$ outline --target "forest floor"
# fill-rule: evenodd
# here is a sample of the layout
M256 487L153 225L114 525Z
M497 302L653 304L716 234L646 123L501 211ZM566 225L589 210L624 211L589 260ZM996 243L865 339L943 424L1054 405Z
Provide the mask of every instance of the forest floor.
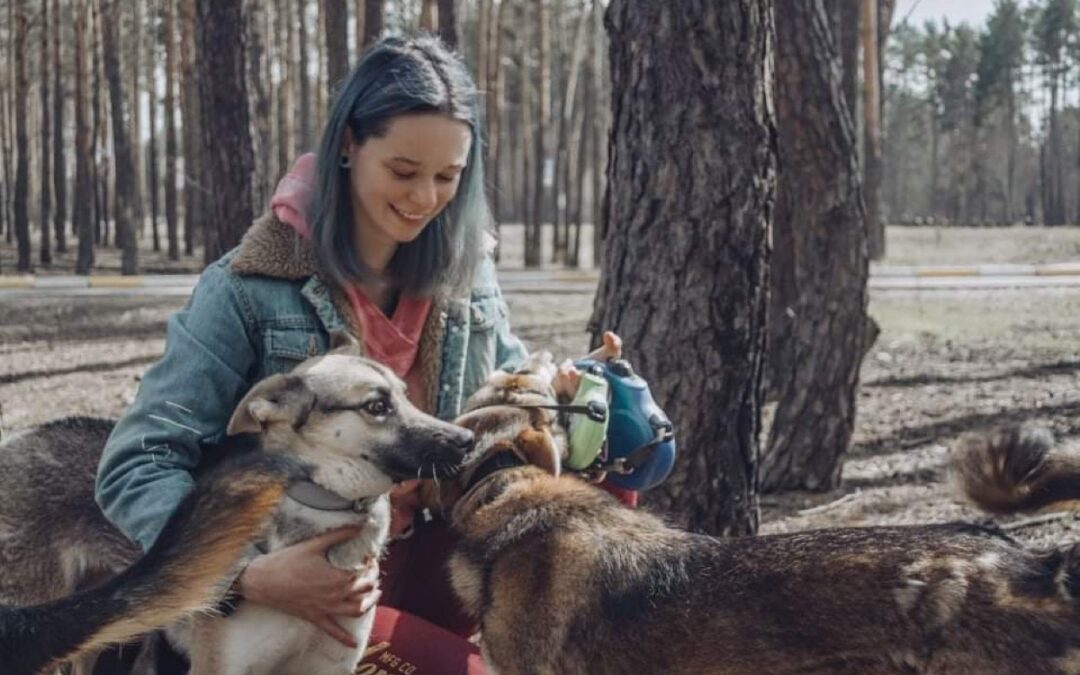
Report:
M831 526L979 520L985 516L955 501L947 480L948 451L960 434L1007 420L1036 420L1051 426L1063 446L1080 448L1080 289L874 291L869 309L883 329L862 368L857 425L841 488L827 493L792 493L762 496L762 532L781 532ZM142 295L65 297L39 294L0 294L0 420L6 433L71 413L116 416L130 403L142 372L161 354L166 318L183 304L184 298ZM884 264L936 264L990 262L1058 262L1080 258L1080 229L1062 228L1051 230L1012 228L993 230L891 228L889 235L890 255ZM585 352L583 328L593 303L590 293L508 294L515 329L531 345L569 356ZM1017 537L1040 544L1080 539L1080 522L1070 518L1014 531ZM11 249L3 248L0 268L10 271Z

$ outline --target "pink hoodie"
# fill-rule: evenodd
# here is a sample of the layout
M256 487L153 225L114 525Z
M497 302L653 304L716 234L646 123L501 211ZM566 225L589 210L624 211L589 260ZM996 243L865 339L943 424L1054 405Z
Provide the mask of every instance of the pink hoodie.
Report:
M347 286L344 290L349 299L360 327L360 338L369 357L387 366L406 381L411 391L418 391L422 383L415 366L421 334L432 304L431 299L402 294L391 318L387 317L382 310L355 286ZM316 157L312 152L301 156L286 175L280 180L270 202L271 208L278 219L292 227L303 238L310 239L311 229L306 216L310 209L316 176Z

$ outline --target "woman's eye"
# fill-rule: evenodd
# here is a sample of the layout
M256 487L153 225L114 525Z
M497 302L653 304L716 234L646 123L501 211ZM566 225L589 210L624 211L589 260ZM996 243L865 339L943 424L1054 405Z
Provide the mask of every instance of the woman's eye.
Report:
M364 404L363 409L370 414L374 416L384 416L390 413L390 406L388 402L382 399L377 399Z
M392 169L392 172L397 179L407 180L412 178L416 175L415 172L402 172Z
M456 176L437 175L436 178L439 182L446 183L450 183L455 180Z

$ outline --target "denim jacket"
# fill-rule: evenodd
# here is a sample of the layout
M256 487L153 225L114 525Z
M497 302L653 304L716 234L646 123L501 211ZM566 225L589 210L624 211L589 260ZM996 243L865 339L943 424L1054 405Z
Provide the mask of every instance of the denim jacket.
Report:
M224 439L226 426L236 405L254 383L274 373L286 372L304 359L327 351L330 332L344 328L358 335L356 319L343 292L319 278L313 252L288 226L268 215L253 225L239 246L205 269L187 306L169 319L164 356L145 373L134 403L118 423L106 445L97 476L96 498L108 519L145 550L153 543L168 517L193 486L195 470ZM494 368L512 368L526 356L523 344L510 333L507 308L498 286L492 261L487 258L475 273L471 291L456 297L437 297L423 330L417 358L426 387L417 397L420 407L446 420L457 416L464 400L483 383Z

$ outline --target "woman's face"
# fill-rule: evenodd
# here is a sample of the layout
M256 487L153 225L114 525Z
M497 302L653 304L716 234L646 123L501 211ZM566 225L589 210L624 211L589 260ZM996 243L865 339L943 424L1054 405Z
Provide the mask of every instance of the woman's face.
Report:
M356 227L361 241L400 244L412 242L456 194L472 142L472 134L468 124L439 114L402 115L392 121L383 137L369 137L361 146L353 142L351 133L347 133L345 150L351 161L350 180Z

